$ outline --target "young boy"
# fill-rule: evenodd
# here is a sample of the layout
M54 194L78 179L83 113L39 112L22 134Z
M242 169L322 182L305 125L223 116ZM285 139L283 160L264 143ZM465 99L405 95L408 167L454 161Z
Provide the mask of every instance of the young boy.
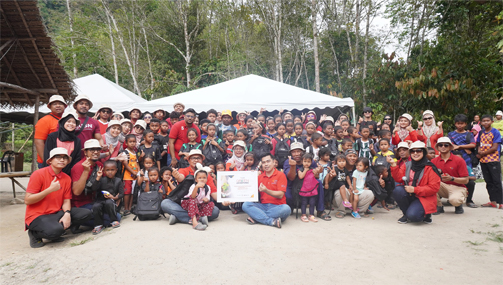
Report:
M454 118L456 130L449 133L448 136L452 143L455 150L460 150L467 165L472 166L470 155L476 145L473 135L471 132L466 131L467 121L468 123L468 117L463 114L457 114Z
M436 154L435 149L431 147L427 147L427 157L430 161L436 157ZM459 155L462 157L461 151L460 153L459 151Z
M350 138L345 138L342 140L341 151L342 155L343 154L347 151L346 150L354 148L353 147L353 143Z
M334 133L336 144L337 144L339 153L343 152L342 151L342 149L343 133L344 131L341 126L335 126L334 129Z
M172 156L168 155L169 150L168 148L169 136L169 123L164 120L160 122L160 126L159 133L154 136L154 141L157 142L160 147L161 153L161 158L160 162L162 168L163 167L167 165L170 165L171 161L171 157Z
M208 135L207 128L207 125L211 122L207 119L204 119L200 121L201 135L201 140L205 140Z
M389 168L383 165L379 165L374 168L374 171L379 178L379 182L382 188L383 187L386 191L387 195L385 199L381 201L381 206L379 207L378 205L378 208L383 208L387 210L394 209L396 208L395 203L392 197L392 194L395 188L395 183L391 176L389 174Z
M124 216L131 214L132 200L132 190L133 181L136 180L139 170L140 170L135 149L136 145L136 136L131 134L126 136L125 140L126 144L126 150L124 151L127 155L128 159L122 162L125 168L123 180L124 182Z
M370 137L369 139L370 133L370 129L367 127L362 127L361 130L361 138L356 140L357 150L359 154L359 157L364 157L369 159L370 160L375 153L374 146L373 147L374 142Z
M154 119L151 119L150 125L148 126L150 126L150 130L152 130L154 134L157 134L159 132L160 126L160 120L156 118L152 118Z
M116 207L124 195L124 187L121 179L115 176L118 171L116 161L108 160L104 163L103 168L98 168L96 179L93 184L91 189L97 193L95 202L92 209L94 218L94 222L95 228L91 231L95 235L101 233L104 226L104 214L107 214L111 222L112 229L121 226L117 218ZM103 177L103 172L105 173L105 177Z
M224 135L226 150L226 155L225 162L232 157L233 153L232 148L233 148L234 140L234 136L235 132L232 130L227 130L226 132L225 130L223 137Z
M493 119L491 115L484 115L481 119L481 124L483 128L478 138L477 137L478 151L477 158L479 158L481 167L489 196L490 202L482 205L482 207L492 207L496 208L499 203L499 209L503 209L503 193L502 186L500 156L501 146L502 140L500 132L491 126Z
M219 161L222 161L226 153L227 147L223 145L223 141L216 136L216 125L210 122L207 126L207 137L200 142L203 146L203 154L208 152L206 150L210 144L220 151L214 154L205 155L206 160L204 165L214 164Z
M180 120L181 113L174 111L175 112L171 112L168 119L165 120L169 123L169 128L170 128Z
M374 149L377 153L378 152L380 151L379 147L379 143L380 139L388 139L390 142L389 150L392 151L394 151L395 146L391 144L392 135L390 131L388 130L382 130L380 131L379 132L378 139L374 145Z
M372 164L375 165L383 165L387 167L389 167L389 165L386 160L386 156L391 156L396 162L396 160L395 156L393 152L389 150L390 142L388 139L382 139L379 141L379 145L380 151L374 154L376 155L373 157Z
M222 124L218 126L218 134L219 138L224 139L224 134L228 131L232 131L233 134L235 134L237 130L231 123L232 121L232 114L230 110L223 110L222 113L221 117L222 119Z
M322 147L323 141L323 137L320 133L316 132L317 133L313 133L311 137L312 143L313 144L306 149L306 153L312 153L314 156L314 160L318 161L319 159L318 152L319 154L320 147Z

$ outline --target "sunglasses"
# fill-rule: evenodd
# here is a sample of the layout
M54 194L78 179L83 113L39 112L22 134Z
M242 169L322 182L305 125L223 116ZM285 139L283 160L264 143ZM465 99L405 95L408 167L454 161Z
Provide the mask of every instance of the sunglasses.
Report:
M152 119L152 117L150 116L145 116L144 119Z
M448 147L451 145L447 143L443 144L441 143L436 145L439 147Z
M112 113L112 111L110 110L102 110L101 113Z
M95 152L101 152L101 148L90 148L92 149L87 149L88 151Z
M431 120L434 118L432 117L426 117L428 118L423 118L423 120Z
M363 113L371 113L371 111L366 111Z
M384 120L391 120L391 118L384 118Z
M421 149L414 149L410 150L410 153L421 153L424 151Z

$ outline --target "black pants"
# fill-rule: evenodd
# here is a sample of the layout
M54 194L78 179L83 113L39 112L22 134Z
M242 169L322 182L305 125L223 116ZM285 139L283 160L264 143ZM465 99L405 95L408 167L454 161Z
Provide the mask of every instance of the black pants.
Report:
M467 186L468 194L467 198L466 203L473 203L473 200L472 200L476 184L474 181L470 180L466 185Z
M486 188L489 195L490 201L494 201L499 204L503 203L502 175L501 170L501 165L499 161L498 162L480 163L484 179L486 183Z
M36 238L43 238L51 240L57 239L62 236L65 231L63 224L58 221L64 216L64 212L61 210L53 214L42 215L33 220L28 227ZM86 209L71 207L71 225L79 225L84 222L92 218L92 213L90 210Z
M93 204L92 211L94 219L94 225L97 226L104 225L103 217L106 212L110 218L111 222L117 221L116 206L115 202L111 199L107 199L103 201L97 201Z

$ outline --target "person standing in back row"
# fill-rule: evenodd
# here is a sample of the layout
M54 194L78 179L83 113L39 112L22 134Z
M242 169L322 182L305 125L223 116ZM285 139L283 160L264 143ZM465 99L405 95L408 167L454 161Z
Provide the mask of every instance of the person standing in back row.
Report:
M84 143L90 139L94 139L98 140L103 150L107 150L109 148L104 144L100 130L100 123L95 120L87 115L88 111L92 108L93 105L89 98L85 95L78 95L73 106L77 113L79 117L80 124L76 129L76 136L80 139L81 143L81 148L84 148ZM80 157L84 157L84 153L82 152Z
M199 143L201 142L201 134L199 129L194 123L193 125L196 115L195 109L190 108L185 111L184 116L184 120L177 122L172 128L169 135L169 150L171 157L171 166L176 167L180 158L179 153L182 148L183 144L188 143L189 141L187 132L192 128L196 130L197 134L196 142Z

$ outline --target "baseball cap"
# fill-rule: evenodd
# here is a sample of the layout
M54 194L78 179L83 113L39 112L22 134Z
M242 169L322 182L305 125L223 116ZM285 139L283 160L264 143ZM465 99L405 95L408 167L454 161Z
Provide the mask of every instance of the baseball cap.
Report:
M229 110L224 110L221 112L221 116L227 115L231 117L232 119L232 112Z
M345 154L346 156L350 154L353 154L358 156L357 152L353 149L347 149L345 152Z

